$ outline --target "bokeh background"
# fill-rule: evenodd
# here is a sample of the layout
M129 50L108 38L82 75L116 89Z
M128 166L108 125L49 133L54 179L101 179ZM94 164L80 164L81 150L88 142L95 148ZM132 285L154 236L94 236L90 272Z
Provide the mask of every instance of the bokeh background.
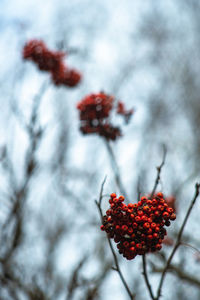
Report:
M156 176L156 168L162 160L162 144L167 146L167 157L158 189L168 196L176 196L177 218L169 230L169 236L174 240L194 193L195 182L199 180L200 166L200 34L200 2L196 0L137 1L103 0L90 1L84 0L42 0L1 0L0 5L0 150L0 208L1 239L0 262L0 299L39 299L96 300L129 299L116 271L112 270L113 259L104 234L99 230L100 220L94 200L98 198L102 181L107 174L104 192L103 206L104 212L108 207L108 194L119 191L108 152L103 139L95 135L83 136L79 130L79 120L76 105L85 95L102 90L123 101L128 108L134 108L134 114L128 126L116 118L115 123L122 128L123 137L111 144L120 172L121 179L131 202L136 202L139 188L142 194L147 194L152 190ZM56 87L51 83L48 74L40 72L32 63L23 61L22 50L25 42L33 38L44 40L50 49L66 50L66 64L77 68L83 75L83 82L77 88ZM174 259L174 270L169 273L163 289L163 299L200 299L200 290L198 252L190 247L181 246ZM118 257L129 286L137 293L137 299L150 299L143 280L141 258L137 257L131 262ZM200 249L199 218L200 208L199 201L192 213L183 237L184 242ZM153 288L156 289L164 259L169 253L170 247L165 246L160 254L150 254L148 268ZM42 94L34 123L31 123L35 101L41 93L41 89L46 81L48 86ZM33 172L26 171L28 164L34 164ZM30 128L42 134L38 139ZM22 203L19 210L16 205L18 198Z

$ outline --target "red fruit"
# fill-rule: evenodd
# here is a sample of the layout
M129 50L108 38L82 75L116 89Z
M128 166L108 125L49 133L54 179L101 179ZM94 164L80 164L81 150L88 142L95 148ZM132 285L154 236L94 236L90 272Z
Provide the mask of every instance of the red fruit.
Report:
M163 198L163 193L159 192L157 193L157 197Z
M160 244L156 244L156 250L160 250L162 247L162 245Z
M131 246L135 246L135 242L133 240L130 244Z
M128 226L126 225L122 225L121 229L124 231L127 231L128 230Z
M131 247L130 250L131 252L135 252L136 251L135 247Z
M140 216L136 216L135 219L135 220L138 224L141 220Z
M137 212L138 216L142 216L144 214L142 210L140 210Z
M171 214L175 211L170 207L168 207L167 210L168 213Z
M165 220L169 219L169 213L168 212L164 212L163 215L163 217Z
M176 217L175 213L172 213L170 217L170 220L175 220L176 218Z
M123 241L123 246L126 248L128 248L129 244L126 240L124 243Z
M144 228L149 229L150 228L150 224L147 222L145 223L144 224Z
M152 205L155 206L158 204L158 201L155 199L152 200Z
M137 243L136 246L137 249L142 249L142 244L141 243Z
M128 233L131 234L133 233L133 228L129 227L128 229Z
M155 229L156 225L156 223L151 223L151 228L154 229Z
M111 193L110 196L112 199L117 197L116 193Z

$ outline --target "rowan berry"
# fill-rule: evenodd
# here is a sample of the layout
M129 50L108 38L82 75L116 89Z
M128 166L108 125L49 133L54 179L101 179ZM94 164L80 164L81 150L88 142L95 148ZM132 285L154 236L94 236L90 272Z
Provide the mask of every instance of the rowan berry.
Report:
M170 217L170 220L175 220L176 218L176 217L175 213L172 213Z
M116 193L112 193L110 196L112 199L117 197ZM120 196L119 197L120 199ZM122 197L123 197L123 196L122 195Z
M169 217L169 213L168 212L164 212L163 214L163 218L167 220Z

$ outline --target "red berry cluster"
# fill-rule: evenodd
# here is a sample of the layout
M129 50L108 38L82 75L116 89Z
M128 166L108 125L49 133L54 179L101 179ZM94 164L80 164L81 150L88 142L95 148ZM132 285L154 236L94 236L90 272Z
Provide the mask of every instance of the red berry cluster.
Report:
M128 110L124 108L126 107L125 106L123 102L121 101L119 101L117 105L117 113L121 115L125 118L125 122L128 123L134 111L133 109Z
M42 71L46 71L51 73L52 79L55 85L64 85L70 87L74 87L80 82L81 78L81 74L74 69L70 69L66 67L63 61L65 53L60 51L50 51L42 40L31 40L23 47L23 58L29 60L33 61L38 67Z
M88 134L95 133L100 135L104 137L109 140L116 140L117 137L121 136L121 132L119 128L114 126L110 123L109 118L111 112L113 108L114 97L107 95L102 92L96 94L91 94L87 96L77 104L77 108L80 112L81 125L80 129L83 134Z
M140 201L134 204L130 203L127 206L124 202L124 196L117 198L115 193L110 195L110 209L107 210L106 214L103 218L103 225L101 226L101 230L106 231L110 239L113 238L116 243L120 253L129 260L133 259L138 255L142 255L149 252L154 252L161 249L163 240L167 233L164 226L170 226L170 220L175 220L176 216L172 208L167 205L162 193L158 193L152 198L142 197Z

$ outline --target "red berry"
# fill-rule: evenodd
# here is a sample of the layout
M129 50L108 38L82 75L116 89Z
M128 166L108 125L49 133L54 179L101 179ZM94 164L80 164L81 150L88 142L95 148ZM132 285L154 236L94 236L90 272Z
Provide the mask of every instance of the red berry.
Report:
M159 192L157 194L158 197L163 198L163 193Z
M114 193L113 193L111 194L110 195L110 196L112 199L117 197L118 196Z
M173 212L170 217L170 220L175 220L176 218L176 216Z

